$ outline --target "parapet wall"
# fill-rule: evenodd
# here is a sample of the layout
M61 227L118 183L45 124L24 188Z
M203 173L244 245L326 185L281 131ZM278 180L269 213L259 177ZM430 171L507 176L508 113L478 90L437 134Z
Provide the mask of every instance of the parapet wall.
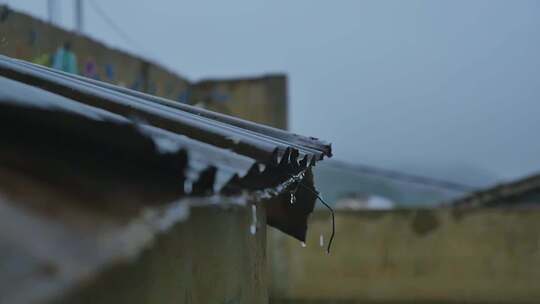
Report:
M540 262L540 209L526 209L479 208L467 210L435 209L372 211L339 211L336 215L336 237L331 255L327 255L319 245L319 236L322 232L327 237L330 231L329 213L320 210L311 216L306 249L301 247L298 241L270 230L268 245L271 269L270 303L443 303L538 303L540 292L536 284L540 279L540 270L534 266Z

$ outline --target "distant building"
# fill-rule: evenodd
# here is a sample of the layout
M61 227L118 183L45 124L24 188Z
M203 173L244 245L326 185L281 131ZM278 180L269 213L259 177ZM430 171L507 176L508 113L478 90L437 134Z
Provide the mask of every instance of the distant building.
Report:
M376 210L384 210L391 209L395 207L395 203L392 201L382 196L365 194L364 195L358 194L354 194L340 199L335 202L335 208L341 210L361 210L365 209Z

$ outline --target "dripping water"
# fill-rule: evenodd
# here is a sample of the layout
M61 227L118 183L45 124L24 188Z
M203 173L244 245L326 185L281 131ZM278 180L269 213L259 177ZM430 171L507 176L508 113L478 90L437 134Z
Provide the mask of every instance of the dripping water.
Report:
M327 249L326 248L327 254L330 254L330 252L332 244L335 234L335 216L333 208L329 206L327 202L323 199L321 195L313 189L299 182L298 184L304 188L309 191L318 198L321 203L330 211L331 216L332 232L328 242ZM321 238L323 242L325 240Z
M293 205L296 201L296 197L294 192L290 192L290 204Z
M250 232L253 236L254 235L256 234L257 226L257 213L256 206L254 203L252 206L252 222L250 226Z
M186 194L190 194L192 192L193 184L191 181L185 180L184 183L184 193Z

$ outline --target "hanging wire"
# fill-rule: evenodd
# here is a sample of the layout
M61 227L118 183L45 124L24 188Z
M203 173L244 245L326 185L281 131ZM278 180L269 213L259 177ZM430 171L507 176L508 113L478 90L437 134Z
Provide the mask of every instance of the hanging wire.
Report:
M107 14L98 4L95 0L91 1L87 1L98 15L106 22L111 29L112 29L121 37L127 42L131 44L132 46L143 50L148 58L148 51L144 46L134 39L125 31L109 16Z
M325 202L319 194L313 189L305 185L300 181L299 180L298 184L315 195L324 206L330 211L332 219L332 231L327 247L327 254L330 254L332 244L335 234L335 213L333 209L334 208L331 208L329 204Z

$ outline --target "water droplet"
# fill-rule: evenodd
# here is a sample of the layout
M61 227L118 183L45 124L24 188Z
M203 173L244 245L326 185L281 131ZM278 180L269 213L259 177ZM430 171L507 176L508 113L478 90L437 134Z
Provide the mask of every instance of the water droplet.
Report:
M267 189L266 191L271 197L276 196L279 194L276 190L271 188L272 189Z
M306 243L305 242L301 242L301 245L304 249L306 247Z
M192 188L193 186L192 182L186 180L184 183L184 193L188 194L192 192Z
M253 235L255 235L257 228L257 212L256 205L254 204L250 206L252 206L252 222L250 226L250 233Z
M295 203L296 201L296 197L294 193L292 191L290 194L290 203L291 205Z
M322 233L320 236L320 246L323 247L324 247L324 237Z
M236 145L240 143L240 138L236 137L228 137L226 138L234 143L232 144L236 144Z
M266 169L266 166L264 164L260 163L259 162L258 167L259 172L263 173L262 172Z

